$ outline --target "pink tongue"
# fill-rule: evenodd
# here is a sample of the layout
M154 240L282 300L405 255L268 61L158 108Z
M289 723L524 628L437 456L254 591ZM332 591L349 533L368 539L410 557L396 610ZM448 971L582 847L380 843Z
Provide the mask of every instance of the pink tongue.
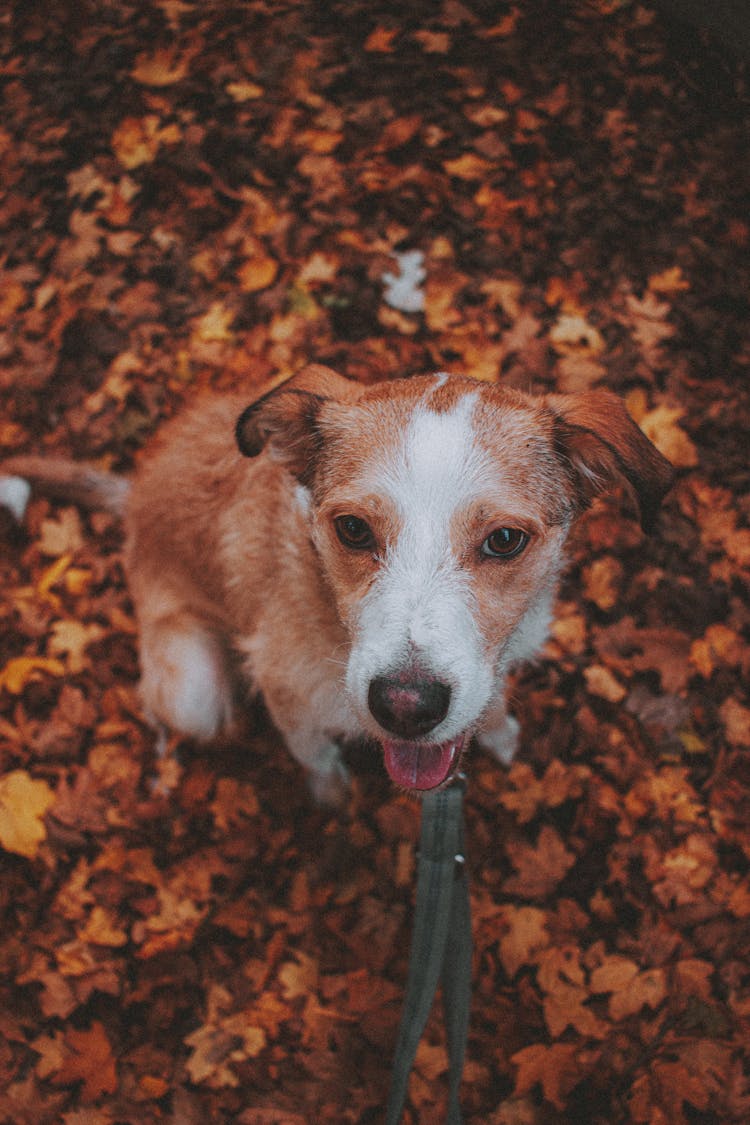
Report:
M435 788L447 779L457 758L460 744L458 741L450 741L440 744L423 744L412 742L402 742L385 740L383 746L386 768L393 782L404 788L410 789L427 790Z

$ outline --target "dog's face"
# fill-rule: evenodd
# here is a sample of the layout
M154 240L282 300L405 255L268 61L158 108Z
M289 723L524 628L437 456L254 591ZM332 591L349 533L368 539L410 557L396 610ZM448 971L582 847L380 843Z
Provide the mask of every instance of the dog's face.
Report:
M237 428L241 449L252 455L267 443L304 485L312 537L341 619L351 639L345 682L363 728L381 742L392 779L407 788L432 789L452 776L469 736L480 724L510 663L533 654L544 639L569 525L590 495L605 486L618 471L627 475L647 505L666 484L666 466L611 395L535 398L463 378L439 375L362 388L315 367L246 411ZM606 422L608 440L596 432Z

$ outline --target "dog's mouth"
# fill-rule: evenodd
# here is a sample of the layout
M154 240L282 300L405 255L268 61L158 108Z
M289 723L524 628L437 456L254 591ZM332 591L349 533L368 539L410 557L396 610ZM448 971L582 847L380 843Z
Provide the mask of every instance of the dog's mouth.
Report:
M437 788L447 782L457 770L466 740L466 736L462 735L455 739L436 744L408 741L384 740L382 744L386 769L392 781L397 785L405 789L426 791Z

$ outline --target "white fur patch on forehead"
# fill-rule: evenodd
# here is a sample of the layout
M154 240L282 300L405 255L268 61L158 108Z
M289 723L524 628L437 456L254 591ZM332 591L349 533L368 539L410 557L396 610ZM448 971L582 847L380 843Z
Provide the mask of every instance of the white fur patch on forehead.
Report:
M477 396L475 391L459 396L451 410L437 412L429 407L429 399L416 406L403 435L403 439L379 468L377 486L390 496L405 517L429 510L433 518L439 513L448 524L452 512L469 497L476 493L481 481L486 480L490 462L488 455L476 441L473 419ZM443 385L439 382L433 391Z

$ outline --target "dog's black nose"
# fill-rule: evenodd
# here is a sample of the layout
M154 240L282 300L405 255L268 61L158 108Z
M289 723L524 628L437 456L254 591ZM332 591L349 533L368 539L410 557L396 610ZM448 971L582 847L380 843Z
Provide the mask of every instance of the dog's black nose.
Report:
M403 739L415 738L428 733L445 718L450 704L451 692L450 686L426 674L410 672L400 674L377 676L370 683L368 694L368 703L370 711L382 728Z

